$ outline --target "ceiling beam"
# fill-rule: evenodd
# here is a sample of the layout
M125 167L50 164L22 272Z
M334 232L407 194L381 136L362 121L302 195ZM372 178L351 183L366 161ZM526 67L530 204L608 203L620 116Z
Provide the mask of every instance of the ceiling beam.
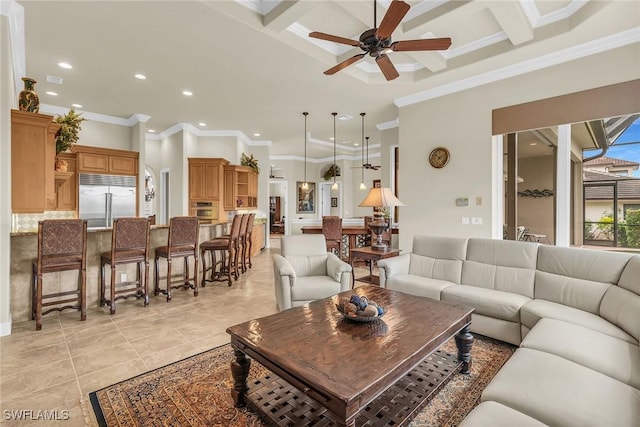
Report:
M409 20L401 25L402 31L408 36L417 37L429 31L429 26L436 21L442 20L449 15L459 10L464 6L473 3L468 0L462 0L458 1L448 1L429 11L414 18ZM482 7L479 5L475 7Z
M436 72L445 69L447 66L447 60L440 53L434 52L429 52L425 51L423 52L404 52L409 56L432 72Z
M533 40L534 34L533 28L524 11L520 2L490 2L488 9L505 32L513 45L518 45L528 41Z
M280 32L284 30L314 8L320 3L307 1L298 0L296 1L282 1L272 10L263 17L263 23L264 27L273 31Z

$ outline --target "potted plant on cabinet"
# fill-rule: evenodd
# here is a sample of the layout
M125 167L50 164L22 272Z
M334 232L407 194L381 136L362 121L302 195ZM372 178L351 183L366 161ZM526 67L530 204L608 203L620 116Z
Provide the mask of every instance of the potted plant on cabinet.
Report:
M56 135L56 155L69 150L77 142L79 138L78 134L81 129L81 123L87 119L83 118L80 113L76 113L72 107L69 112L54 119L55 122L61 125ZM67 163L66 160L56 159L56 171L66 172Z
M242 153L241 160L241 165L250 167L256 174L259 174L260 170L258 163L258 160L254 158L253 153L249 156L245 155L247 154Z

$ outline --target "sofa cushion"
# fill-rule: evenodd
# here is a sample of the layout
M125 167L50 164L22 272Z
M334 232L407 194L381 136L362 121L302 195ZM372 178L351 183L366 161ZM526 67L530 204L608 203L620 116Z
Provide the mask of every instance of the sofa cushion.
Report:
M535 298L551 301L590 312L594 314L599 314L600 304L605 293L610 286L617 283L631 255L626 254L584 249L559 247L543 245L539 248L537 269L535 281Z
M521 348L529 348L554 354L600 372L640 390L640 349L638 345L627 342L576 324L548 318L542 318L538 322L521 343Z
M513 322L520 322L520 308L527 302L531 300L527 297L517 294L472 286L462 285L457 285L442 289L442 300L448 302L460 304L476 308L476 313L479 314Z
M416 235L413 240L409 273L420 276L449 281L459 284L461 278L462 262L465 258L467 249L467 239L463 238L453 238Z
M637 343L637 340L621 329L599 316L588 312L557 303L538 299L527 302L520 310L521 319L521 323L531 330L541 318L551 318L577 324L631 343Z
M291 287L291 297L292 301L310 301L329 297L338 293L341 292L340 283L332 280L327 276L307 276L305 277L296 277L294 286Z
M292 266L298 277L327 275L327 261L328 255L327 253L320 255L288 255L286 258Z
M505 364L482 393L482 401L496 401L536 419L545 424L570 427L635 426L640 425L640 391L630 386L598 372L552 354L520 347Z
M617 286L613 286L608 289L603 298L600 307L600 316L623 329L640 342L640 255L635 255L628 262L622 274Z
M463 263L461 284L480 287L519 294L531 298L534 294L534 283L537 248L537 244L525 242L495 240L491 239L469 239L466 259Z
M432 258L412 253L410 254L409 274L416 276L420 276L435 279L448 281L459 285L461 275L462 265L462 261L458 260L449 260Z
M462 421L459 425L461 427L485 427L489 426L496 427L545 427L546 425L535 419L497 402L489 401L485 401L473 409Z
M386 285L388 289L396 290L410 294L429 298L437 300L441 300L441 293L442 289L452 286L458 286L450 281L441 280L409 274L397 274L388 278Z

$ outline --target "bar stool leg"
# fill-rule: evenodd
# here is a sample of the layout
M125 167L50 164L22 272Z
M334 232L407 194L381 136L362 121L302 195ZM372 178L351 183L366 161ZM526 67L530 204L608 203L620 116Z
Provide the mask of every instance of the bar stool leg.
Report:
M87 316L86 303L86 269L82 269L80 274L81 278L80 291L80 305L81 317L81 321L85 321Z
M99 285L100 289L99 298L99 307L100 307L104 306L106 301L105 298L106 289L105 286L105 264L101 259L100 272L99 281L100 281Z
M167 295L167 299L166 297L167 302L170 302L172 297L171 292L171 274L172 260L170 256L168 256L167 259L167 285L166 289Z
M41 330L42 326L42 299L43 289L42 291L43 281L42 274L38 274L37 278L36 291L36 311L35 315L36 325L36 330Z
M201 282L200 286L203 287L205 286L205 280L207 271L206 260L206 252L203 248L200 251L200 256L202 260L202 264L203 272L201 279Z
M115 314L115 303L116 305L115 299L116 267L114 260L112 260L111 270L110 287L111 285L110 292L110 299L109 303L110 307L110 313L111 315Z
M158 256L155 256L154 261L154 270L155 274L154 281L154 296L160 295L159 294L159 273L158 260Z
M252 239L250 235L247 240L248 240L248 254L247 252L248 266L250 268L252 268L251 254L252 250Z
M194 296L197 297L199 292L199 289L197 285L198 264L198 258L196 253L194 253L194 273L193 282ZM186 261L189 258L185 258Z
M31 287L32 304L31 307L31 320L35 320L36 315L37 295L36 282L37 284L37 276L36 267L32 265Z
M145 265L144 282L143 288L144 290L144 305L145 307L149 305L149 295L148 286L149 266L149 262L145 260L144 265Z

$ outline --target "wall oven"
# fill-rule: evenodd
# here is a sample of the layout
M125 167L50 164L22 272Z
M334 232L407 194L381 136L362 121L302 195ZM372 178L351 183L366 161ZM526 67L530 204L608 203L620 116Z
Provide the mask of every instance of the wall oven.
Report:
M218 206L217 202L201 201L191 202L190 211L190 216L195 216L199 219L200 223L207 224L218 222Z

